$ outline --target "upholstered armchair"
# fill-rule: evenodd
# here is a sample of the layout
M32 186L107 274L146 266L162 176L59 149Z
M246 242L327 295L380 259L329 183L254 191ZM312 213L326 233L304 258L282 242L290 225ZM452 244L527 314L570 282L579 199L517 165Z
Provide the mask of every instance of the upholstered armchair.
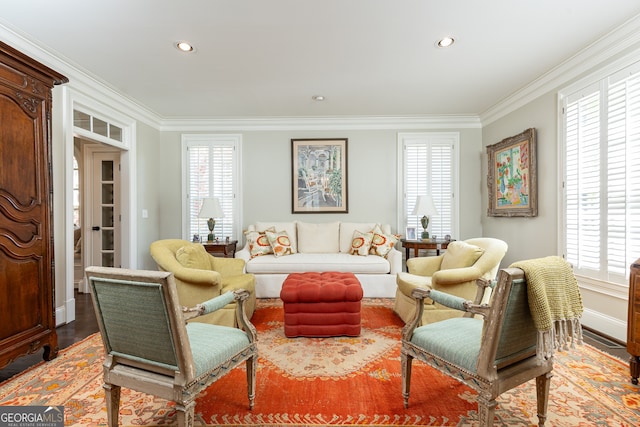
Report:
M153 242L150 246L150 254L157 264L159 270L174 273L179 301L184 306L190 307L219 295L241 289L247 290L250 295L245 307L247 316L251 318L255 309L255 277L251 274L244 273L245 260L240 259L215 257L206 252L202 244L194 243L179 239L167 239ZM193 321L238 327L238 320L236 314L236 302L232 301L221 310L200 317Z
M118 427L121 386L176 402L177 420L179 426L194 426L195 400L198 394L241 363L245 362L249 409L253 407L255 397L257 358L256 331L243 310L250 293L244 290L227 292L192 308L182 307L179 303L173 274L168 272L131 270L105 267L88 267L86 273L105 350L103 366L103 386L106 396L108 427ZM225 309L233 301L237 301L236 307L240 328L185 321L201 315Z
M407 264L408 273L402 272L398 273L396 281L397 287L394 310L402 319L406 323L412 319L416 309L415 299L411 296L413 290L417 288L441 290L459 297L471 300L475 297L477 279L493 280L496 276L500 263L507 251L508 246L504 241L493 238L475 238L464 241L456 241L449 243L446 252L442 255L431 257L420 257L408 259ZM449 308L430 299L425 299L421 325L453 317L458 317L463 314L456 310ZM485 298L490 294L489 290Z
M422 361L443 373L464 383L478 392L478 410L480 425L486 427L493 426L497 396L532 379L536 378L537 412L540 427L545 424L550 383L553 367L553 357L543 358L537 355L538 333L528 304L527 285L523 271L515 268L501 270L489 304L481 304L488 281L479 280L475 298L473 302L440 291L418 288L412 292L417 302L416 316L403 328L401 354L402 390L405 408L409 403L412 359ZM418 327L426 298L460 311L464 316L444 320ZM427 408L435 402L425 400L418 393L417 402Z

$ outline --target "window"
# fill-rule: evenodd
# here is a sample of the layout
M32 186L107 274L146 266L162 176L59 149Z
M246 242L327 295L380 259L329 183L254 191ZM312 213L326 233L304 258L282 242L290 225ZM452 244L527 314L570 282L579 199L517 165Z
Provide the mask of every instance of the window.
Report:
M451 235L454 239L457 234L457 213L455 208L457 156L459 133L408 133L399 135L398 141L402 151L402 191L403 199L401 204L403 211L402 216L405 227L417 227L418 235L422 232L421 216L411 215L418 195L431 194L438 214L431 217L429 227L431 236L442 238L446 235ZM399 233L405 233L403 228Z
M590 85L586 85L563 98L563 106L564 194L564 249L566 257L578 274L598 280L627 285L629 265L640 256L640 66L634 65Z
M218 197L225 217L215 219L214 235L219 238L229 237L235 239L239 238L241 222L238 214L239 210L236 199L239 171L238 162L241 139L240 135L183 135L183 163L184 167L183 204L185 222L183 226L183 232L184 238L191 240L196 234L205 240L208 233L207 219L198 217L203 198L210 197Z

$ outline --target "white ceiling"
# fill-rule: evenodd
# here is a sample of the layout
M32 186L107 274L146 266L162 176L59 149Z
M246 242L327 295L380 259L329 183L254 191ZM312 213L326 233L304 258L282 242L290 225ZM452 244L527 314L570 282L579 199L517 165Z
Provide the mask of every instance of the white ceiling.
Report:
M640 0L625 0L223 0L0 0L0 24L49 50L164 118L223 118L341 116L400 116L480 114L569 58L640 12ZM445 50L434 47L436 40L445 35L456 37L455 46ZM196 46L196 53L186 54L177 50L173 43L184 39ZM312 101L313 94L327 97L323 102Z

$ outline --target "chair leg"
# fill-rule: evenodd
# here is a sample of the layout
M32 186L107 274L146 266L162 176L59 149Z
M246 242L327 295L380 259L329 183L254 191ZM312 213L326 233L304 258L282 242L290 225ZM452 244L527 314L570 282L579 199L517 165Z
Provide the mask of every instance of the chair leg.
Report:
M190 401L183 404L176 402L176 409L177 425L180 427L194 427L195 409L195 401Z
M246 360L246 370L248 390L249 406L249 410L253 409L254 405L255 394L256 388L256 381L257 359L257 355L255 355L250 358Z
M490 393L486 392L481 392L478 397L478 409L480 425L486 427L492 427L494 422L495 410L497 403L494 397Z
M103 387L105 390L107 410L107 420L109 427L117 427L119 424L119 413L120 397L121 387L110 384L104 383Z
M536 377L537 410L538 412L539 426L544 427L547 417L548 401L550 386L550 380L553 375L551 371L547 373Z
M401 363L402 385L402 390L404 401L404 407L408 409L408 405L410 390L411 372L413 357L409 356L403 352L401 354Z

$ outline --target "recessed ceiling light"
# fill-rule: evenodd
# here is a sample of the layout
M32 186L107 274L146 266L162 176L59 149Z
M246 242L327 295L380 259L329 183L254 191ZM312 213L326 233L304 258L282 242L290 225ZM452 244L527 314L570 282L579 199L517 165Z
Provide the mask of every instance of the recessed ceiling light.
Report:
M184 41L181 41L176 43L176 47L180 50L184 52L190 52L194 51L194 47L190 44L189 43Z
M313 96L312 99L316 101L324 101L325 99L325 97L321 95L315 95L317 96Z
M449 47L454 44L455 41L453 37L444 37L441 39L436 43L437 47L444 48Z

